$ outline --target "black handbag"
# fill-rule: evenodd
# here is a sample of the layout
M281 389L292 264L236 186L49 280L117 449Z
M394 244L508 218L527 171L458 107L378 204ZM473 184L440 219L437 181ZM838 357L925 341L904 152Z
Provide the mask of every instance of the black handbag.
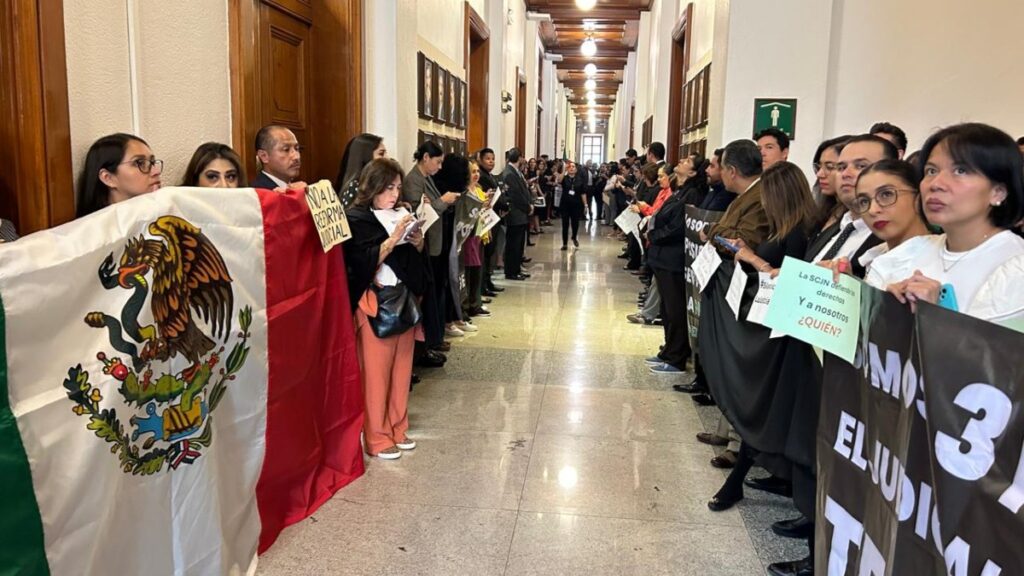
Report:
M369 318L369 322L376 337L381 338L402 334L420 322L422 315L415 296L403 283L395 286L378 286L372 283L370 288L377 297L377 316Z

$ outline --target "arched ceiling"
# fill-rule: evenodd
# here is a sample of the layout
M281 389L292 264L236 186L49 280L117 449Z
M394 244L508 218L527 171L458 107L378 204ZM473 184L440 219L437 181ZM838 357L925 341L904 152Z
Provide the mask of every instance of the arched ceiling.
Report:
M559 81L572 90L571 105L578 117L585 117L588 108L584 84L587 78L583 68L589 63L594 63L598 70L595 80L596 105L595 110L598 119L606 119L610 116L615 96L622 82L628 54L636 49L641 12L649 10L653 0L598 0L595 7L586 11L579 9L574 0L526 0L527 11L550 15L550 20L539 21L540 34L546 53L562 56L562 61L554 63ZM589 34L598 46L596 56L589 58L582 55L581 46Z

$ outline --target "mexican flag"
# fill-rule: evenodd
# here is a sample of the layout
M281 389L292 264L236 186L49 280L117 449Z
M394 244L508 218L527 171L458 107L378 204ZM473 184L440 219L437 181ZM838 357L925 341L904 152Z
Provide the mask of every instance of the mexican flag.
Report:
M359 435L362 422L362 398L341 248L324 254L301 190L284 194L246 189L167 188L0 247L0 491L7 500L0 512L0 574L241 574L254 572L257 552L267 549L285 526L303 519L364 470Z

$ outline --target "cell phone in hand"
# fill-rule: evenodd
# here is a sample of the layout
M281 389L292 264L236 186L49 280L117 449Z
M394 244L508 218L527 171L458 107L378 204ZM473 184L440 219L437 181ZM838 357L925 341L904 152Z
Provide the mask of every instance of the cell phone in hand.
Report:
M727 241L724 237L716 235L714 238L714 241L728 250L734 253L736 253L741 249L736 245Z

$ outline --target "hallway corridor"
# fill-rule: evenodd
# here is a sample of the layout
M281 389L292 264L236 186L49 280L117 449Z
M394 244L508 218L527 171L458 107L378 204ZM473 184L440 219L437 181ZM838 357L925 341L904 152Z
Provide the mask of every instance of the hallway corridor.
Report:
M286 530L270 551L259 559L259 575L329 574L511 575L759 575L767 563L806 554L800 541L784 541L770 534L769 523L795 515L787 500L747 489L747 499L726 513L709 512L705 502L721 486L723 474L708 465L713 450L695 440L695 434L717 424L717 409L696 407L688 396L670 390L678 378L651 374L643 362L662 342L661 327L628 324L623 316L635 310L636 278L621 270L620 243L603 236L609 228L589 229L577 251L561 252L558 226L537 237L537 246L528 250L533 277L525 282L498 282L507 288L490 306L494 316L475 320L481 331L455 340L446 367L424 372L410 399L411 436L420 446L397 461L369 460L366 475L342 490L310 518Z

